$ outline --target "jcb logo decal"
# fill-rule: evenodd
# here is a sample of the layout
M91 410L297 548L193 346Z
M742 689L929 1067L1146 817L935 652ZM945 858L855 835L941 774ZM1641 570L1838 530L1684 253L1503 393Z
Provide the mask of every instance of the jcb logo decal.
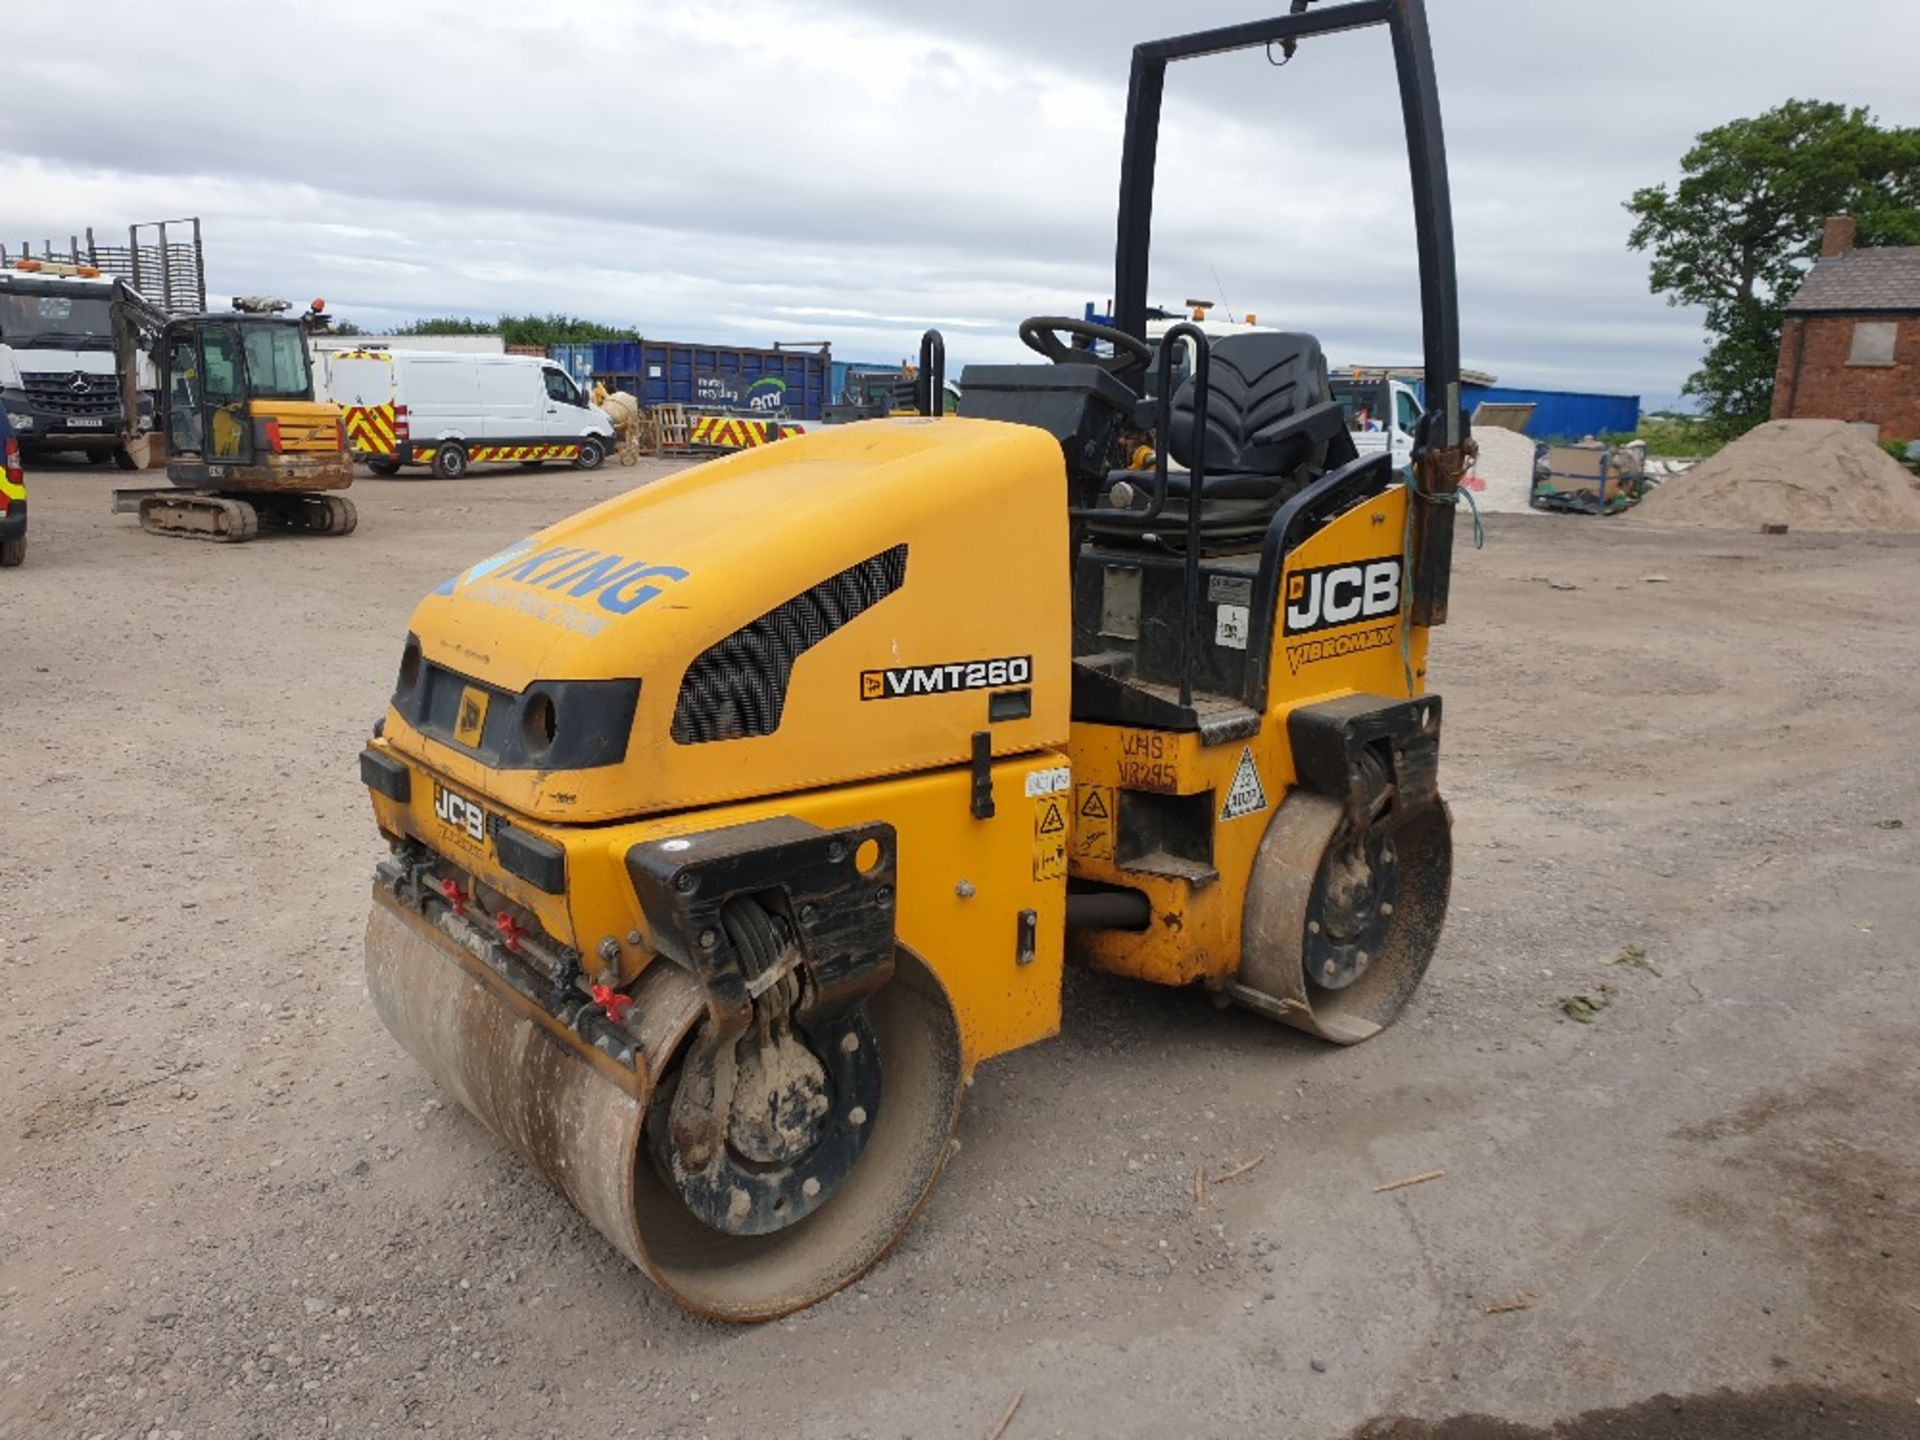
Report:
M470 686L463 688L457 711L455 725L455 738L461 745L478 749L483 735L490 697L485 691Z
M1032 661L1030 655L989 660L862 671L860 675L860 694L862 701L952 693L975 690L1028 685L1032 674Z
M472 842L484 844L495 825L483 806L441 786L436 784L434 809L437 817Z
M1401 559L1394 556L1360 562L1291 572L1287 577L1284 634L1294 636L1394 615L1401 609Z

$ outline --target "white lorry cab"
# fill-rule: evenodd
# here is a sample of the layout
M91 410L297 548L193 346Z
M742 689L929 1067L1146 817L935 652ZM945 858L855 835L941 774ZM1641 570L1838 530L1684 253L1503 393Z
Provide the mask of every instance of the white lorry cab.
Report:
M1395 470L1406 470L1410 464L1420 418L1424 413L1417 391L1408 381L1388 375L1358 371L1334 371L1330 381L1333 398L1340 402L1346 413L1349 431L1361 457L1390 449Z
M596 470L615 447L613 424L559 365L540 357L372 348L334 352L326 359L325 396L342 407L349 448L377 474L394 475L405 465L427 465L439 478L459 478L475 463L509 462L533 468L553 460Z
M1156 393L1158 374L1158 353L1167 333L1178 325L1187 324L1199 329L1212 341L1226 336L1256 333L1278 333L1279 327L1259 324L1257 315L1250 314L1243 320L1217 318L1211 314L1212 302L1190 301L1188 314L1177 314L1161 310L1150 310L1146 323L1146 340L1155 353L1155 363L1149 370L1146 382L1149 394ZM1173 361L1173 380L1176 388L1193 373L1193 346L1191 340L1182 340L1180 351Z
M157 380L149 349L138 340L141 329L156 329L160 317L128 283L93 267L27 259L0 269L0 399L22 452L29 457L58 451L81 451L97 464L114 460L130 467L122 441L151 428ZM128 424L123 401L122 356L131 366L139 411Z

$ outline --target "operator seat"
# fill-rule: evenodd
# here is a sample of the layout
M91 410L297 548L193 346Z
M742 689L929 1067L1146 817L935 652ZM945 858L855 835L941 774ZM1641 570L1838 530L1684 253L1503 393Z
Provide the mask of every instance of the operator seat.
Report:
M1173 397L1167 442L1169 457L1180 469L1168 469L1168 504L1152 527L1159 546L1177 546L1184 537L1192 464L1204 455L1201 528L1207 550L1230 549L1258 539L1281 504L1327 470L1357 457L1341 406L1331 398L1326 361L1318 340L1309 334L1276 332L1228 336L1211 342L1207 424L1203 435L1196 434L1196 378L1185 379ZM1127 482L1127 510L1144 511L1151 502L1152 471L1116 471L1108 479ZM1107 542L1143 539L1139 526L1094 519L1091 529Z

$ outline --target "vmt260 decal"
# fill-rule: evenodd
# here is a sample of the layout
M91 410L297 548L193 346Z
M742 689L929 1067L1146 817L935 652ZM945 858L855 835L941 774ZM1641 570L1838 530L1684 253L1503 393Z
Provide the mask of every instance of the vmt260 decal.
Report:
M1016 656L989 660L888 668L862 671L860 677L861 700L878 700L1028 685L1032 675L1032 656Z

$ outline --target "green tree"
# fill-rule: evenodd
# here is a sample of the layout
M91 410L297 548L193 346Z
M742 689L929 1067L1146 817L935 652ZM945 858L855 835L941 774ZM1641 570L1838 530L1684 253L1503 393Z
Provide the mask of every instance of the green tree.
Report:
M1632 250L1651 251L1650 288L1674 305L1703 306L1712 343L1683 391L1701 400L1706 417L1725 433L1739 433L1768 418L1784 308L1819 249L1824 219L1846 213L1857 219L1861 245L1920 244L1920 129L1883 128L1867 109L1826 102L1791 100L1771 111L1703 132L1682 159L1682 177L1676 186L1657 185L1638 190L1625 206L1637 219L1628 241Z
M465 317L442 317L419 320L401 328L394 333L413 336L499 335L506 344L544 346L561 343L578 343L599 340L638 339L637 330L610 326L578 317L556 314L502 315L492 322Z
M506 343L543 346L561 343L580 343L598 340L629 340L639 338L637 330L610 326L577 317L555 314L542 316L530 314L523 316L501 316L498 329Z
M405 336L454 336L487 335L497 333L498 327L497 322L480 321L467 317L439 317L420 320L397 328L393 333Z

